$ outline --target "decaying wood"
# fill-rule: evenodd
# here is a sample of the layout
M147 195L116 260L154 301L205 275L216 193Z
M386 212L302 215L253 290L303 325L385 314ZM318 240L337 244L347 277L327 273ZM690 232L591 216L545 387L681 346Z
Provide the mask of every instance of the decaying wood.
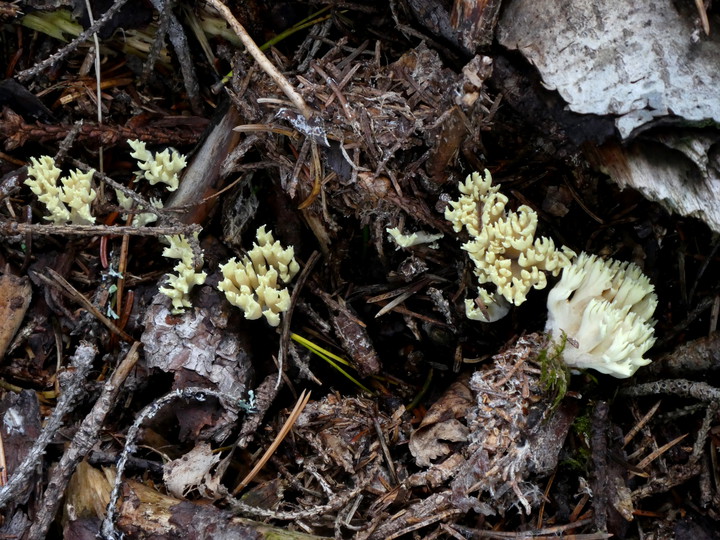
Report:
M624 147L614 142L610 142L602 146L589 149L588 154L590 162L607 174L622 188L629 187L639 191L647 198L658 202L672 212L701 219L715 232L720 232L720 197L715 186L720 179L713 167L702 167L708 158L701 146L708 152L717 142L718 136L714 134L702 135L689 133L684 136L676 134L671 137L676 140L676 145L666 144L652 140L638 140ZM686 147L697 146L693 151L696 159L673 147L680 144ZM662 153L657 152L658 145L666 147Z
M498 28L498 41L507 48L520 51L539 71L547 88L557 89L572 111L583 114L612 115L623 139L632 135L634 130L655 122L700 123L720 120L720 104L715 97L715 89L720 81L715 61L720 51L720 40L716 33L702 41L702 47L697 47L692 15L669 0L656 1L642 0L623 10L617 10L612 6L589 0L547 7L529 0L514 0L506 3Z
M460 44L469 52L474 52L486 48L493 42L495 29L502 1L498 0L454 0L449 24L454 28Z
M214 195L219 190L219 186L225 179L222 173L224 160L234 150L238 143L240 136L231 129L239 122L240 117L236 108L228 105L224 112L221 109L219 121L209 129L203 142L194 154L188 166L183 173L183 180L177 190L171 194L165 205L166 208L180 208L189 207L190 211L180 214L179 219L184 223L203 223L214 206L217 200Z
M139 482L128 480L122 484L123 500L117 514L117 530L126 537L167 539L182 538L204 539L227 538L245 538L257 540L315 540L323 537L290 531L234 515L232 512L211 505L195 503L170 496ZM69 501L76 512L74 520L66 519L64 530L67 535L82 527L83 521L102 516L104 509L97 506L97 501L108 500L115 475L111 469L100 471L83 463L74 479L78 485L74 488ZM92 520L88 527L96 532L97 522ZM93 496L89 501L83 490Z
M128 537L149 537L161 539L188 538L206 539L223 538L250 538L260 540L316 540L322 537L287 530L233 515L230 511L220 509L214 506L183 501L164 495L137 482L128 481L124 486L123 503L118 513L117 529Z

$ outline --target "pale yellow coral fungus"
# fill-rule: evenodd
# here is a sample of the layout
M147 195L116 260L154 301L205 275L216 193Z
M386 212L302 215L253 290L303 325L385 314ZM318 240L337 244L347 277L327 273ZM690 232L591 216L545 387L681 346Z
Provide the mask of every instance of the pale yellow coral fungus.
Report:
M174 150L171 151L167 149L162 152L158 152L153 155L150 151L146 150L144 142L137 140L129 140L128 144L132 147L133 151L130 155L137 160L140 171L138 171L152 186L159 182L166 183L168 191L176 191L179 185L179 174L186 166L186 157Z
M193 251L187 239L184 235L166 236L166 239L170 245L163 250L163 256L180 260L174 268L178 275L168 275L167 280L168 287L161 287L159 291L172 299L172 313L177 314L191 306L189 294L193 287L204 283L206 278L206 272L195 272Z
M456 201L452 201L445 213L445 218L452 222L455 231L459 232L464 226L471 238L462 246L468 253L474 265L474 273L480 285L488 283L495 285L496 290L493 294L481 289L478 298L486 309L480 309L473 300L466 300L466 313L469 318L488 322L496 320L505 314L509 303L519 305L523 303L530 288L541 289L547 286L546 272L556 276L568 264L575 253L565 246L558 250L552 240L545 237L535 238L538 221L537 213L526 205L521 205L515 212L505 209L509 199L498 191L498 186L492 186L491 174L486 170L483 177L478 173L470 174L459 188L462 196Z
M279 241L275 241L270 231L265 232L265 226L261 226L256 233L257 242L242 260L231 259L220 268L224 278L218 285L218 289L224 292L229 302L243 310L247 319L254 320L264 316L270 326L278 326L280 322L280 314L288 310L290 306L290 295L288 290L280 284L288 284L299 271L299 264L295 261L293 246L283 249Z
M651 362L644 355L654 343L652 315L657 305L657 297L649 280L636 265L617 261L605 261L583 252L572 265L565 268L561 279L548 295L548 318L546 329L555 339L559 339L564 331L569 339L563 353L563 359L570 366L585 369L589 368L620 378L631 377L638 368Z
M31 164L28 168L28 177L24 182L46 207L50 214L45 219L60 224L69 223L82 225L93 224L95 219L90 212L90 205L96 197L96 193L91 184L93 169L84 174L78 170L72 171L68 177L60 178L61 170L56 166L52 157L42 155L39 160L31 157ZM59 178L62 186L57 186Z
M386 232L388 233L388 238L395 242L399 248L406 248L423 244L429 244L428 248L434 248L438 247L433 243L445 236L442 233L438 234L431 234L423 231L419 231L409 234L405 234L400 231L398 227L393 228L386 228Z
M149 212L145 212L134 215L132 222L132 225L136 227L144 227L151 223L155 222L158 218L156 214ZM134 200L127 196L121 191L116 189L115 192L120 206L126 210L130 210L134 208ZM160 199L154 198L150 198L150 203L155 209L163 209L163 203ZM123 219L127 219L127 214L123 214Z

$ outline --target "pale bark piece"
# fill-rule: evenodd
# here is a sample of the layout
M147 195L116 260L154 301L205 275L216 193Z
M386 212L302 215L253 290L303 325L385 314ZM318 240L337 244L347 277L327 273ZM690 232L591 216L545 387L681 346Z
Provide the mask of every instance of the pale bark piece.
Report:
M717 68L717 60L720 56L720 36L716 31L709 36L701 35L691 13L680 13L672 0L641 0L630 3L598 2L594 0L582 0L574 2L538 2L531 0L513 0L506 5L498 27L498 39L503 46L520 52L537 67L546 86L559 92L572 111L583 114L617 115L616 125L624 139L637 128L657 118L670 116L686 122L720 121L720 72Z
M175 374L176 385L183 387L182 381L193 373L207 384L212 384L220 391L243 398L254 373L247 350L247 344L242 334L228 327L228 313L218 307L219 295L205 287L201 290L195 307L180 316L173 316L170 312L167 296L158 293L148 308L144 323L146 327L141 339L144 345L145 361L148 367Z
M610 176L621 188L630 187L637 190L650 200L657 202L671 212L700 219L715 232L720 232L720 171L717 167L717 141L720 137L709 137L710 133L692 134L677 129L675 134L655 137L656 141L642 140L623 146L616 143L607 143L601 147L590 149L587 156L591 164ZM701 145L708 142L706 157L697 159L690 153L682 150L674 143L685 144L689 148Z

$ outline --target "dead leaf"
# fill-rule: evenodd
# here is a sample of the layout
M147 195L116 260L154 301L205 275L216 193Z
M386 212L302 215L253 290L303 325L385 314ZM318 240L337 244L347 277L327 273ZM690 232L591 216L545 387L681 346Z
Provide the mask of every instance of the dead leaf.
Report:
M169 493L178 498L185 498L193 490L197 490L203 497L216 499L221 497L219 491L219 479L211 471L219 462L221 457L220 453L213 453L211 446L206 443L200 443L183 456L164 465L163 478Z
M467 377L453 383L437 402L433 404L424 418L420 426L410 437L409 448L418 465L424 467L431 466L438 458L447 456L452 453L454 445L448 444L467 442L469 431L466 425L457 419L465 418L467 411L474 406L475 400L467 384Z
M0 321L2 321L2 325L0 325L0 360L4 357L5 352L23 321L32 296L32 289L28 277L19 277L6 273L0 276Z

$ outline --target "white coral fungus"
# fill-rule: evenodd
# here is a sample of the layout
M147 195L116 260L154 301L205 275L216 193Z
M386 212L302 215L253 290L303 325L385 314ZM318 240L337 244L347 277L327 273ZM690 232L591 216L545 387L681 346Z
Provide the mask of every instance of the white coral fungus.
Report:
M86 225L95 223L95 219L90 212L90 206L96 197L96 193L91 184L93 169L84 174L78 170L72 171L68 177L59 178L62 171L56 166L52 157L42 155L39 160L31 157L31 164L28 168L28 177L24 182L45 206L50 213L45 219L58 224L70 223L78 225ZM61 187L56 183L60 179Z
M186 166L186 157L175 150L171 151L167 149L162 152L158 152L153 155L150 151L146 150L144 142L137 140L129 140L128 143L134 151L130 155L137 160L138 165L141 170L136 174L142 175L152 186L159 182L166 183L168 191L174 191L178 189L179 183L179 179L178 175Z
M496 292L492 294L480 288L479 299L487 308L483 311L471 300L466 300L466 313L469 318L489 322L499 319L507 312L508 304L522 305L530 288L541 289L547 286L546 272L555 276L568 265L575 253L565 246L557 250L552 239L544 237L535 238L538 221L537 213L526 205L521 205L515 212L506 210L509 198L498 192L499 186L491 186L492 180L490 173L486 170L483 177L478 172L470 174L459 187L462 196L456 201L450 202L450 206L445 212L445 218L452 222L454 230L458 232L465 227L471 239L462 246L468 253L475 267L474 272L480 285L490 283L496 285Z
M191 307L189 295L192 288L205 282L207 274L203 272L195 272L193 251L187 239L184 235L165 236L171 245L163 250L163 256L180 260L174 268L178 275L168 275L167 282L168 287L160 287L160 292L171 298L173 307L172 314L179 314L186 308Z
M639 367L646 365L651 361L642 357L654 343L652 315L657 305L657 298L652 284L635 264L617 261L606 261L583 252L572 265L564 269L561 279L550 292L548 298L548 318L546 329L557 340L564 331L569 339L563 353L564 359L569 366L584 369L589 368L620 378L631 377Z
M264 316L270 326L278 326L280 322L280 314L288 310L290 306L290 295L288 289L280 285L290 283L299 270L299 266L294 257L294 247L283 249L279 241L275 241L270 231L265 232L265 226L261 226L256 233L257 242L242 260L231 259L220 268L224 278L218 285L218 289L224 292L229 302L243 310L247 319L254 320Z

